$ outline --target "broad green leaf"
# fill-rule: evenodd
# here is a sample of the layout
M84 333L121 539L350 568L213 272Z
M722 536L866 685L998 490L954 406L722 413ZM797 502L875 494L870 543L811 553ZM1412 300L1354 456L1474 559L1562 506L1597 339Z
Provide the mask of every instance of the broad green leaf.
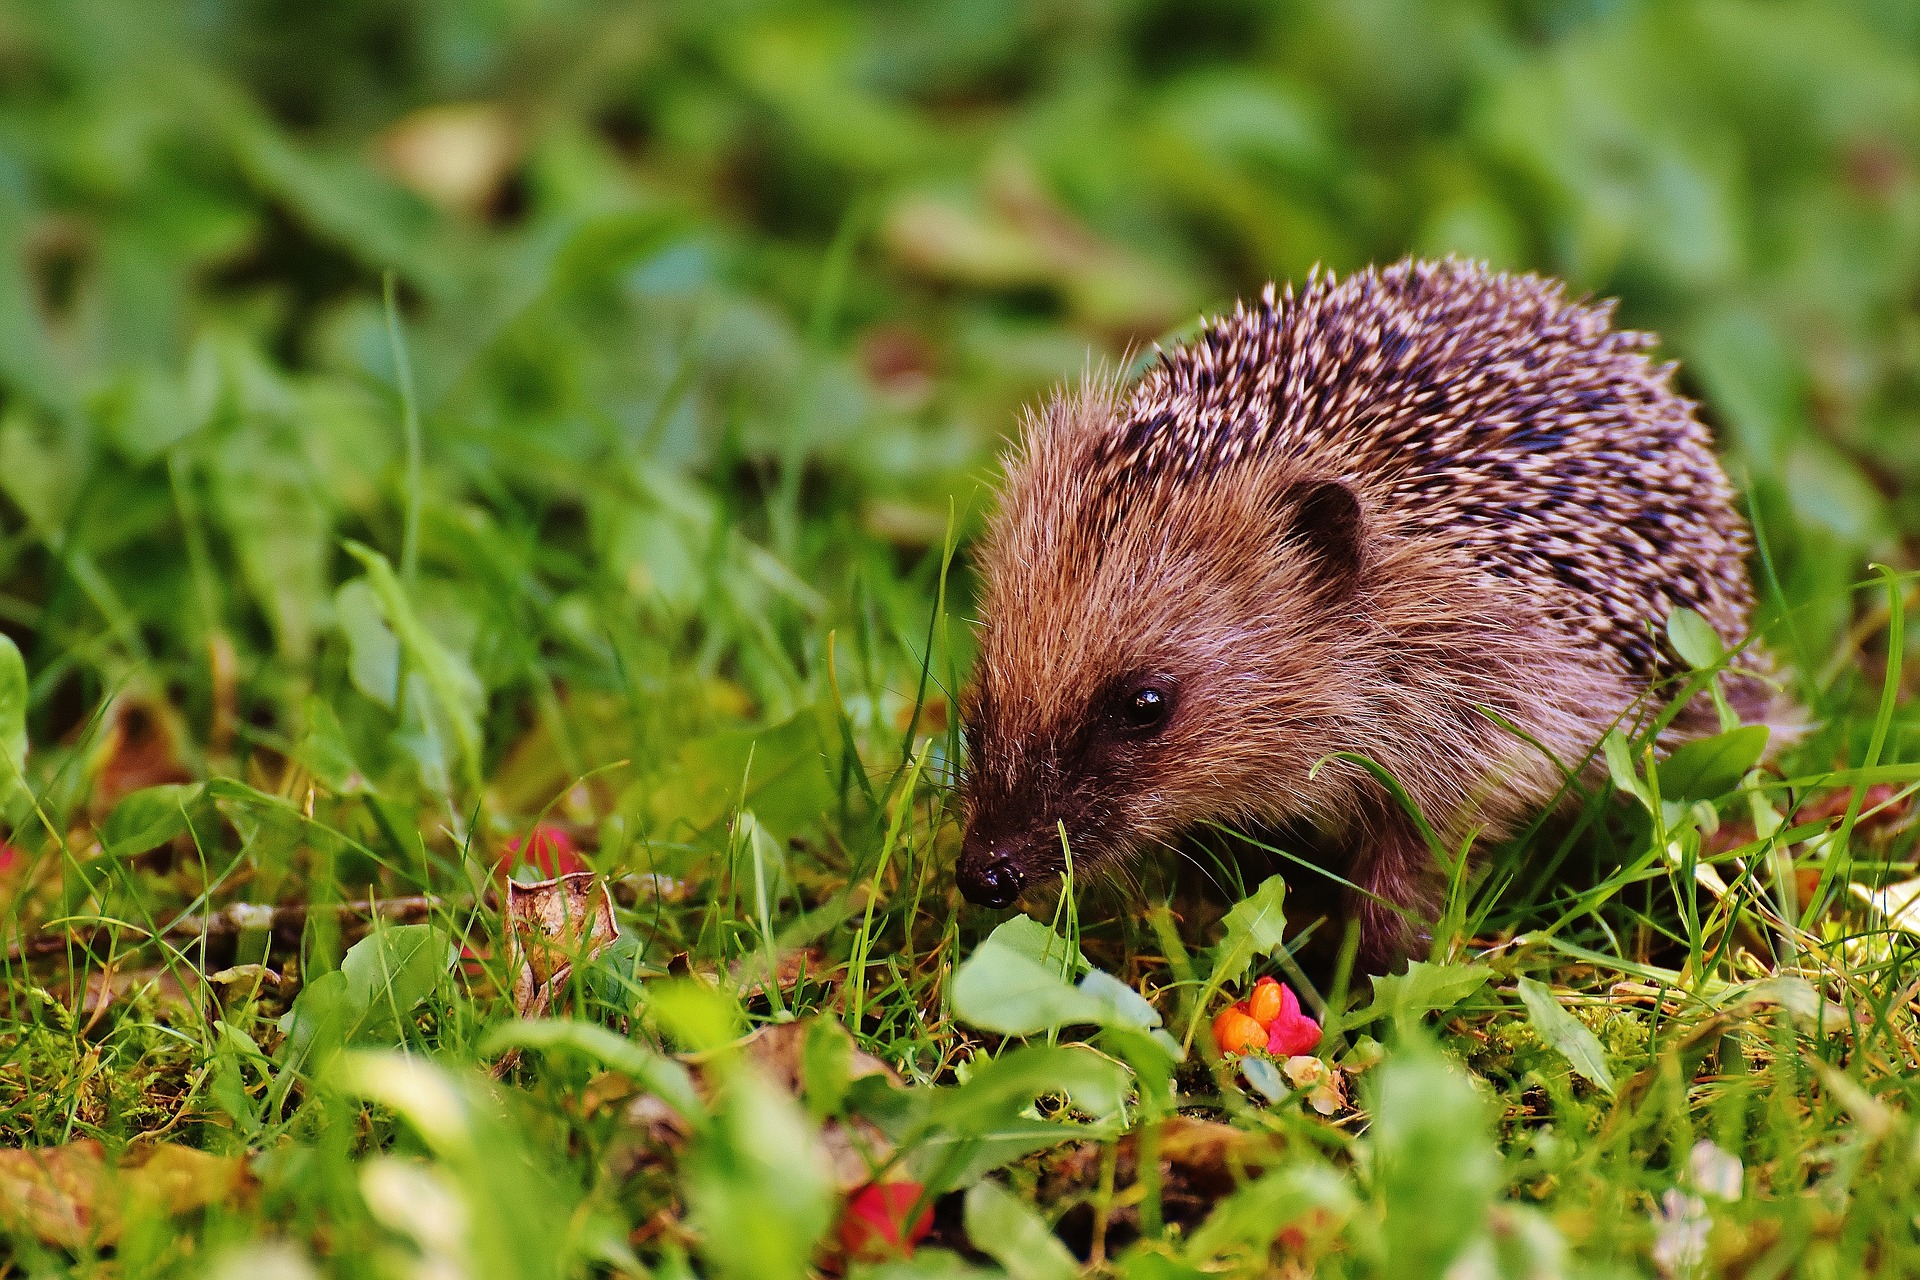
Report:
M349 1093L384 1105L406 1119L436 1153L458 1157L476 1155L474 1118L467 1093L453 1073L419 1056L389 1051L360 1050L346 1054L333 1061L328 1075L332 1082Z
M1361 1026L1383 1017L1414 1018L1450 1009L1480 990L1493 976L1493 969L1484 965L1440 964L1412 961L1405 975L1385 975L1374 979L1374 998L1371 1004L1347 1022L1351 1026Z
M876 1126L905 1153L906 1171L938 1194L965 1187L1013 1160L1063 1143L1115 1136L1111 1126L1094 1127L1024 1114L1037 1095L1072 1091L1085 1100L1085 1108L1117 1106L1126 1077L1112 1062L1082 1049L1036 1047L978 1063L966 1084L955 1088L900 1088L876 1074L853 1079L846 1092L846 1111Z
M917 1141L904 1159L907 1173L937 1195L969 1187L990 1173L1027 1156L1066 1144L1104 1136L1104 1130L1017 1114L988 1129L957 1135L937 1131Z
M994 945L990 937L955 971L950 990L954 1016L980 1029L1004 1035L1032 1035L1063 1026L1100 1023L1109 1013L1108 1005L1065 982L1057 971L1018 951Z
M797 1102L750 1070L731 1074L711 1124L696 1138L680 1165L690 1220L701 1236L700 1249L713 1274L738 1280L799 1280L807 1275L814 1251L833 1221L833 1192L827 1159Z
M1156 1027L1149 1031L1113 1024L1104 1029L1096 1042L1099 1049L1124 1061L1134 1071L1136 1096L1144 1110L1150 1114L1165 1114L1175 1105L1174 1072L1186 1056L1182 1047L1166 1030Z
M988 940L992 945L1007 947L1049 967L1069 978L1077 977L1092 967L1077 947L1070 944L1047 925L1027 915L1021 914L1009 918L994 929Z
M1000 1264L1013 1280L1072 1280L1080 1274L1079 1264L1031 1205L994 1181L976 1184L965 1196L964 1223L970 1243Z
M80 432L51 431L38 426L22 408L12 409L0 423L0 489L43 540L57 541L87 476L84 438Z
M1271 955L1283 946L1285 920L1283 905L1286 885L1281 877L1273 876L1265 880L1253 894L1230 909L1225 918L1225 933L1215 952L1214 964L1208 981L1211 988L1216 989L1238 980L1243 976L1257 955Z
M1617 790L1640 800L1643 805L1649 804L1647 793L1634 765L1631 746L1618 730L1609 730L1602 742L1602 751L1612 781Z
M1151 1029L1160 1026L1160 1016L1142 996L1105 973L1088 968L1077 986L1069 983L1060 972L1071 951L1074 967L1085 967L1084 957L1047 927L1021 915L1000 925L955 972L950 990L954 1015L981 1029L1007 1035L1032 1035L1064 1026L1092 1024Z
M137 367L128 371L101 408L100 414L107 433L129 461L141 466L153 462L191 433L205 426L208 414L197 411L182 379L150 367Z
M212 454L214 506L237 555L243 579L272 626L282 655L294 664L304 663L310 654L328 602L328 569L334 546L332 519L291 426L270 431L264 428L231 433Z
M29 683L23 658L13 639L0 633L0 820L15 821L14 811L31 801L31 792L25 780L25 768L28 750L26 722L29 697Z
M1683 803L1717 798L1732 791L1761 758L1768 743L1769 731L1766 725L1749 725L1682 745L1657 767L1661 800Z
M400 644L382 613L378 598L365 578L356 578L342 585L335 594L334 606L335 616L348 641L348 673L355 689L390 710L395 710L400 662Z
M349 949L340 966L365 1016L357 1031L363 1037L391 1036L398 1030L400 1021L434 992L441 978L458 959L458 948L433 925L421 924L379 928Z
M1615 1088L1603 1049L1592 1031L1561 1006L1547 987L1525 976L1518 979L1518 991L1534 1030L1564 1057L1573 1071L1611 1096Z
M1704 670L1718 665L1726 656L1726 648L1719 635L1701 614L1689 608L1678 608L1670 616L1667 623L1667 634L1674 651L1695 670Z
M554 1173L556 1166L539 1155L545 1140L522 1128L517 1115L477 1072L411 1052L352 1050L335 1058L322 1077L335 1090L383 1106L407 1124L436 1159L424 1163L418 1156L375 1152L344 1172L358 1172L362 1198L386 1225L413 1236L422 1249L459 1262L441 1267L482 1280L510 1277L556 1277L565 1273L557 1258L579 1246L559 1243L584 1225L569 1214L577 1202ZM472 1267L467 1259L486 1260Z
M207 1081L207 1093L250 1139L258 1134L265 1100L250 1095L245 1085L249 1066L258 1074L271 1076L271 1064L248 1034L222 1021L215 1021L215 1028L218 1033L213 1041L212 1071Z
M165 784L135 791L122 798L99 829L102 849L112 858L133 858L165 844L189 829L189 811L204 793L204 784Z
M1551 1217L1537 1209L1509 1201L1496 1204L1489 1215L1488 1231L1462 1257L1451 1274L1527 1277L1554 1277L1580 1274L1570 1266L1568 1244Z
M283 1061L294 1069L309 1061L316 1061L355 1041L397 1040L404 1017L425 1000L457 959L458 949L431 924L383 927L350 947L339 970L309 981L278 1025L289 1036Z
M346 733L332 704L317 696L310 696L304 701L302 714L305 730L298 751L299 761L334 794L347 795L371 789L354 758ZM350 639L350 655L359 650ZM350 665L358 659L350 656Z
M1804 366L1780 317L1745 302L1715 300L1703 306L1688 338L1689 366L1725 422L1730 440L1766 474L1773 474L1782 464L1789 444L1806 426Z
M332 243L353 253L372 269L398 268L410 281L435 293L447 287L445 262L424 233L431 224L429 211L421 200L385 181L364 164L354 163L351 157L318 155L298 145L252 110L226 110L219 116L230 152L253 182L272 192L307 225Z
M809 1022L802 1045L801 1072L806 1106L810 1117L817 1122L841 1113L853 1080L853 1041L843 1024L833 1018L819 1017Z
M471 669L454 657L421 623L397 574L384 556L361 544L349 542L346 549L365 567L369 584L389 625L410 665L410 669L426 682L433 705L445 722L469 786L477 790L480 783L480 755L482 746L479 718L486 697Z
M261 790L237 779L220 777L211 779L204 784L204 793L208 799L222 803L230 809L237 810L241 809L278 814L297 815L298 811L292 803L285 798Z
M1429 1046L1416 1040L1370 1074L1372 1124L1367 1136L1387 1258L1382 1274L1394 1276L1440 1276L1482 1233L1501 1180L1501 1160L1493 1141L1487 1107L1470 1079Z
M764 729L726 730L687 742L648 790L647 815L661 829L700 830L728 820L739 808L751 808L761 825L773 832L799 832L838 802L835 779L843 751L833 713L823 704L805 708L784 722Z
M1145 1031L1160 1027L1162 1023L1161 1015L1148 1000L1133 988L1101 970L1089 969L1076 987L1080 994L1101 1004L1107 1012L1098 1020L1104 1027L1133 1027Z
M741 1032L737 1006L725 995L704 983L691 979L652 983L646 988L645 1008L683 1049L693 1052L712 1052L730 1046Z
M1291 1089L1272 1060L1266 1057L1257 1055L1248 1055L1241 1058L1239 1065L1239 1072L1246 1082L1271 1104L1277 1104L1291 1093Z
M966 1083L949 1090L941 1090L922 1122L929 1131L943 1131L954 1136L982 1134L1018 1116L1035 1098L1052 1092L1069 1096L1080 1111L1096 1117L1117 1114L1125 1100L1130 1077L1125 1066L1086 1047L1033 1045L1013 1050L976 1069Z
M300 1071L329 1058L347 1045L352 1030L364 1013L366 1007L344 974L337 970L320 975L304 984L287 1013L279 1019L278 1026L287 1038L280 1052L281 1061L289 1071Z

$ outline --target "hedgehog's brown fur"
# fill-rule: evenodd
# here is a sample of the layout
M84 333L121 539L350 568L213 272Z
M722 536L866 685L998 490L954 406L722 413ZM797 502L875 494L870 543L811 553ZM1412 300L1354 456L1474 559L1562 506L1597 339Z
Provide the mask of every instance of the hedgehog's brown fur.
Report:
M1262 296L1169 354L1128 393L1098 380L1029 417L983 549L982 656L965 711L970 753L960 883L973 897L999 901L1060 871L1062 824L1078 867L1099 871L1202 820L1258 827L1308 824L1348 853L1365 960L1376 967L1409 950L1438 900L1436 864L1412 822L1369 773L1327 755L1356 752L1387 768L1451 845L1473 830L1499 837L1549 801L1610 725L1675 667L1658 637L1676 606L1695 608L1730 645L1745 638L1751 599L1743 562L1750 542L1706 435L1643 334L1611 330L1609 308L1568 301L1557 283L1453 262L1413 262ZM1135 690L1151 685L1171 698L1164 726L1129 726ZM1710 709L1694 707L1673 734L1712 727Z

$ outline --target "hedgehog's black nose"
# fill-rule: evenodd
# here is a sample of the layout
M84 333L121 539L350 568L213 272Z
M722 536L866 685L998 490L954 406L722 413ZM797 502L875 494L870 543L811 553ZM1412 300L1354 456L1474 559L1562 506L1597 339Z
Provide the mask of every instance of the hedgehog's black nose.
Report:
M955 875L961 891L969 901L992 908L1003 908L1012 904L1020 894L1022 877L1011 859L1002 851L994 849L978 857L963 857Z

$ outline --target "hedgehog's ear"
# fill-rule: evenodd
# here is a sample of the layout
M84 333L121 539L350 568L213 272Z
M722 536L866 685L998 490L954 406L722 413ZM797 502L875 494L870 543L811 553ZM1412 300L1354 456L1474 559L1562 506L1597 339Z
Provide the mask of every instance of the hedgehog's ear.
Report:
M1285 491L1280 505L1285 541L1305 552L1311 560L1313 579L1319 590L1332 598L1343 598L1355 588L1363 557L1364 518L1358 499L1348 485L1336 480L1316 480L1299 482Z

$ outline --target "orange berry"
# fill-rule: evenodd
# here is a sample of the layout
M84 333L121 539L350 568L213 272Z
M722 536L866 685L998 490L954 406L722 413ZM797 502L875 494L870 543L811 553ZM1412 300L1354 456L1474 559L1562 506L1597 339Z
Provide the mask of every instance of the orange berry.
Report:
M1217 1015L1213 1024L1214 1039L1221 1051L1228 1054L1242 1054L1263 1050L1267 1040L1267 1031L1239 1005L1234 1005Z
M1263 1027L1269 1027L1280 1014L1283 1007L1282 989L1279 983L1270 977L1262 977L1257 982L1251 994L1245 1003L1250 1016Z

